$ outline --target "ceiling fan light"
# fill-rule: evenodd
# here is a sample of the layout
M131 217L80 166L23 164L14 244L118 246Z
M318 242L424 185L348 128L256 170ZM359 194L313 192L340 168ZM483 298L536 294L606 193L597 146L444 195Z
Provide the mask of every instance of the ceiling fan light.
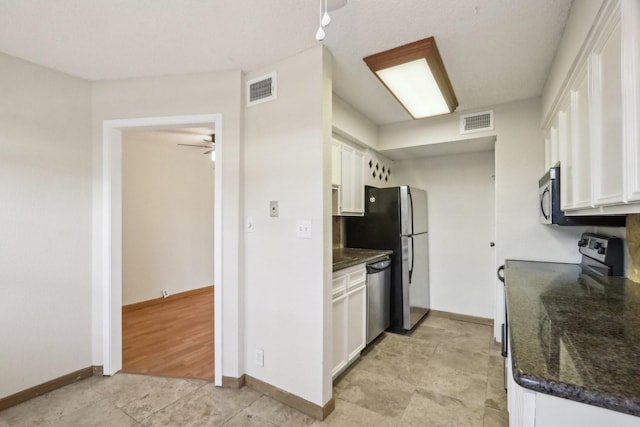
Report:
M215 162L216 158L215 151L211 151L211 158L212 162Z

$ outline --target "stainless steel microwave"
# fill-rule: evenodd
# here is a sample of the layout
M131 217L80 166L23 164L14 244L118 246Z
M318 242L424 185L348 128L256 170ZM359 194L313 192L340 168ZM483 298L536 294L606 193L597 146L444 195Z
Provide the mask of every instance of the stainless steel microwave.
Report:
M566 216L561 209L560 192L561 188L560 181L560 166L555 166L545 173L545 174L539 181L539 218L542 223L547 224L570 226L624 226L626 217L622 216Z

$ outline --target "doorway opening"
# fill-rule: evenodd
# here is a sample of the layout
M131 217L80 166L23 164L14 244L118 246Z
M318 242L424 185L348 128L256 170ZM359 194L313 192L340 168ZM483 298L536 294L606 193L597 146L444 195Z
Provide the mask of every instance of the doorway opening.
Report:
M123 132L122 160L122 296L123 372L209 380L214 380L214 210L215 180L214 145L210 142L216 131L211 127L170 128L149 130L127 130Z
M221 216L222 184L222 161L224 153L222 141L222 114L205 114L200 115L157 117L103 121L102 150L102 228L101 232L102 254L101 298L103 311L102 322L102 332L103 370L105 375L112 375L123 369L122 313L123 295L122 282L123 266L122 177L123 132L144 130L149 131L165 128L210 127L216 130L216 154L214 206L214 235L213 239L214 255L214 283L219 285L213 288L214 296L214 345L215 385L222 385L221 321L222 317L221 290L222 265L221 258L222 235Z

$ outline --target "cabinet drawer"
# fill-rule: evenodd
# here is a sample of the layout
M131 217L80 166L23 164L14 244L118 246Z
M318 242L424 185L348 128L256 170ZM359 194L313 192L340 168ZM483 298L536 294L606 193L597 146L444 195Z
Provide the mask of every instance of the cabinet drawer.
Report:
M367 269L363 268L349 274L348 284L348 288L351 288L364 285L366 281L366 270Z
M344 275L333 278L332 283L332 296L334 297L339 294L345 291L347 287L347 283L348 275Z

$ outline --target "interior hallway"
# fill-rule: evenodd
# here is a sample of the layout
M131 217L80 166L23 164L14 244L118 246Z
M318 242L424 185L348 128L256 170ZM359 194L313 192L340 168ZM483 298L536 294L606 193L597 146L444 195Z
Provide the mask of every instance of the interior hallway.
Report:
M170 296L158 304L146 306L133 310L123 309L122 319L123 339L123 372L183 378L201 379L213 381L214 377L214 287L210 286L181 294Z
M485 427L507 426L506 397L503 387L503 362L498 346L493 344L490 326L430 316L409 337L386 333L335 386L336 410L322 423L246 387L240 390L216 388L210 381L168 378L120 373L110 378L92 377L0 412L0 426L144 426L280 426L285 427L318 425L341 426L469 426Z

